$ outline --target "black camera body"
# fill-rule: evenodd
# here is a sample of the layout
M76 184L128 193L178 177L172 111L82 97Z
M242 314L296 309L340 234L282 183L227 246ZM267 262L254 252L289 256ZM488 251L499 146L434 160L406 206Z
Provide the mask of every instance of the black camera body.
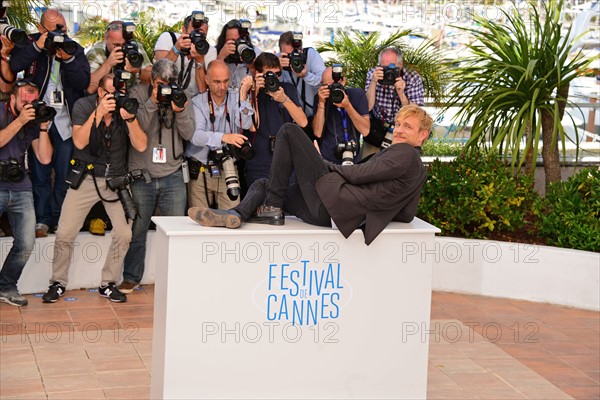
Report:
M25 176L25 171L23 167L19 161L13 158L9 158L8 160L0 160L0 181L14 183L18 183L24 180Z
M304 55L301 50L302 46L303 34L300 32L293 32L293 38L292 43L293 51L289 54L290 64L290 69L297 73L301 73L305 66L305 62Z
M66 53L69 55L73 55L77 51L77 46L76 42L69 38L67 34L62 31L63 25L57 23L55 31L49 31L45 41L44 46L47 51L52 54L56 53L58 49L62 49Z
M336 147L336 157L342 160L342 165L354 165L354 158L357 152L357 145L354 140L350 140L340 143L338 143Z
M119 51L122 51L132 67L136 68L140 68L143 63L143 57L139 50L137 43L133 40L136 27L134 23L130 22L123 22L122 27L122 34L125 42ZM125 61L115 66L115 69L119 69L124 70L125 66Z
M333 103L338 103L342 102L345 96L345 89L342 83L339 82L343 79L343 68L341 64L332 64L332 78L335 82L329 86L330 94L330 98Z
M193 30L190 34L190 39L192 43L195 47L195 49L198 54L205 55L208 53L210 46L207 40L206 34L200 30L200 29L206 20L204 12L200 11L193 11L191 21ZM186 49L182 49L182 53L188 54L190 50Z
M271 71L267 71L263 76L265 81L265 87L264 87L266 91L273 93L278 91L281 85L279 79L277 75Z
M182 89L175 83L170 83L168 84L159 84L157 94L157 99L159 103L159 107L165 108L169 108L172 101L178 108L183 108L187 100L187 97Z
M115 76L113 80L113 85L115 89L114 96L116 104L117 109L124 108L128 113L133 114L137 114L139 106L138 100L134 98L130 98L128 94L128 83L132 76L130 72L122 70L115 70Z
M146 169L135 169L121 176L112 178L107 180L106 183L110 190L117 192L120 201L124 210L127 219L133 220L139 215L137 207L131 196L128 186L135 180L144 178L146 183L150 183L151 179L150 175Z
M222 169L227 189L227 195L231 200L235 200L240 196L241 190L237 169L234 164L234 160L241 160L239 159L249 160L254 157L255 152L248 140L245 140L240 149L230 144L209 152L208 161L208 167L211 177L219 177Z
M18 47L22 48L27 45L28 40L26 32L13 26L9 24L8 18L6 17L6 13L9 6L9 1L2 1L0 7L0 34L4 35L10 40ZM0 49L1 47L1 41L0 43Z
M34 120L33 120L28 123L33 125L53 120L56 115L56 111L53 107L49 107L45 102L40 100L36 100L31 103L32 106L35 111L35 116Z
M383 68L383 79L379 80L379 84L386 86L393 86L395 83L397 78L400 77L400 68L395 65L393 63Z
M245 36L240 36L235 42L235 46L236 50L234 54L229 55L225 60L226 63L236 64L240 64L240 61L246 64L251 64L254 60L257 57L249 37Z

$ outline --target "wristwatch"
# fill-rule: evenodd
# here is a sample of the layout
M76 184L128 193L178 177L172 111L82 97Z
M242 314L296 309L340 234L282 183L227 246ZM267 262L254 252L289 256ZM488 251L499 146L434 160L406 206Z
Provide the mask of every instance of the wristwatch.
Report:
M196 68L194 69L204 69L205 65L203 62L201 62L195 61L194 67Z

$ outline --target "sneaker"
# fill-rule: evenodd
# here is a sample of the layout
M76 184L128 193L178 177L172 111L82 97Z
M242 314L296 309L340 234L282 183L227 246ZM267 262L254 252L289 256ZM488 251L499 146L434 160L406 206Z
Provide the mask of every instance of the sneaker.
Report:
M114 282L110 282L107 286L99 286L99 292L100 296L105 297L114 302L126 302L128 297L119 290Z
M105 236L105 230L107 226L107 225L103 220L99 218L95 218L90 221L89 228L89 232L94 235L101 236Z
M119 286L118 288L121 293L123 293L128 294L134 292L132 291L136 289L141 285L131 282L127 281L123 281Z
M0 291L0 302L4 302L17 307L25 306L28 304L28 300L19 294L17 290L12 290L8 291Z
M251 216L247 221L248 222L265 224L274 225L284 225L285 221L284 213L282 208L276 207L271 206L263 204L257 208L256 213Z
M35 227L35 234L36 238L43 238L48 236L48 232L49 228L48 225L41 223L37 223Z
M235 210L220 210L201 207L193 207L188 210L188 216L198 223L204 226L215 227L224 227L232 229L237 228L241 225L242 221L240 216Z
M59 298L61 296L65 293L65 287L58 282L54 282L53 284L49 286L49 288L46 293L42 296L42 299L44 303L52 303L56 302Z

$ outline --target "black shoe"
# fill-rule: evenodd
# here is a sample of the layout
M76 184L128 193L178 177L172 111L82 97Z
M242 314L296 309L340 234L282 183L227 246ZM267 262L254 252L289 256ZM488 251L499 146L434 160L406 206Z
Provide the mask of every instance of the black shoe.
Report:
M198 223L204 226L215 227L224 227L232 229L237 228L241 225L242 221L240 216L235 210L222 210L200 207L193 207L188 210L188 216Z
M284 213L282 208L265 205L263 204L257 208L256 213L251 216L247 221L248 222L265 224L274 225L284 225L285 221Z
M101 297L105 297L114 302L127 302L127 296L121 292L119 290L114 282L110 282L107 286L100 286L98 290Z
M53 284L49 286L49 288L46 293L42 296L42 299L44 303L52 303L56 302L59 298L61 296L65 293L65 287L58 282L54 282Z

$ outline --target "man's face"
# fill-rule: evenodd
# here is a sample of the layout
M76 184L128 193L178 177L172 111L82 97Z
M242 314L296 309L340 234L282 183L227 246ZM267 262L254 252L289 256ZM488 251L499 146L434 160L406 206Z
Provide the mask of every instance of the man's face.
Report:
M210 69L206 79L211 93L220 98L225 97L228 89L230 79L229 70L225 67L218 66Z
M280 47L280 49L281 53L285 53L289 54L293 52L293 46L290 44L282 44Z
M331 67L327 67L324 71L322 77L322 85L326 85L328 86L334 83L334 81L332 75L332 69ZM343 85L345 86L346 81L346 77L344 76L339 82Z
M50 31L55 31L58 23L63 26L63 32L67 32L67 25L64 16L58 14L52 13L47 15L46 16L44 22L43 27L40 28L40 32L43 33L47 30Z
M381 59L381 65L382 67L386 67L391 64L395 64L398 67L402 67L402 63L398 63L398 55L391 51L387 51L382 54Z
M237 28L230 28L232 29L227 29L226 34L225 41L227 42L230 40L236 41L240 36L239 32Z
M403 143L407 143L414 147L421 145L429 133L425 130L421 129L421 126L419 118L415 116L408 116L406 117L400 117L396 118L393 134L392 144Z
M123 39L122 29L118 30L110 30L107 32L106 39L106 47L108 51L108 52L112 52L115 47L122 47L125 42L124 37Z
M98 92L99 97L103 97L108 94L116 92L115 91L114 85L112 79L109 79L104 82L103 86L99 87Z
M19 115L23 108L26 104L29 104L38 99L39 93L38 89L30 85L26 85L18 88L16 93L11 96L13 104L14 111Z

